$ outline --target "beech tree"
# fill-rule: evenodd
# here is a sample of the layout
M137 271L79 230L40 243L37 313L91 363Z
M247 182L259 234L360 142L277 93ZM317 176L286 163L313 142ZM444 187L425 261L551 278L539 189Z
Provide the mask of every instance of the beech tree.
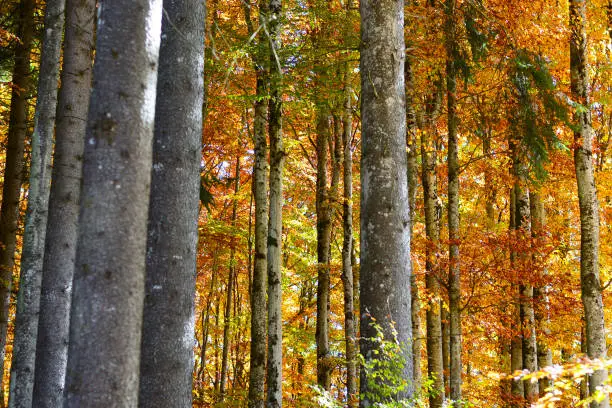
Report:
M195 311L194 305L199 204L202 122L204 47L204 29L205 1L176 1L166 0L163 5L164 11L161 34L155 115L147 244L145 297L142 334L139 407L192 407L192 382Z
M50 189L51 159L57 100L57 84L59 77L61 43L64 25L64 0L47 1L45 12L45 21L41 56L34 130L32 137L32 151L30 163L30 177L27 209L23 242L20 278L13 346L13 356L11 370L9 407L32 407L32 398L40 300L42 273Z
M380 329L386 341L398 342L400 346L401 376L408 382L391 396L391 400L409 398L412 394L411 319L410 274L410 246L407 172L405 146L406 125L405 118L403 1L391 0L376 1L364 0L360 4L361 20L361 57L360 64L362 95L361 111L362 115L361 202L361 260L360 283L361 319L361 351L366 367L381 357L381 344L375 340ZM368 378L366 370L361 369L361 407L367 407L389 400Z
M35 0L24 0L19 2L18 9L18 25L17 34L19 38L14 53L14 63L12 79L13 89L11 96L10 113L7 142L5 167L2 192L2 201L0 213L0 360L3 368L5 361L5 351L9 314L9 306L16 246L16 236L18 224L20 196L23 179L25 138L28 128L27 118L28 100L31 91L30 64L30 56L34 31L34 16ZM4 396L4 381L0 389L0 395ZM3 396L0 400L0 407L4 406Z
M604 323L604 311L599 271L599 207L595 182L593 160L593 135L590 108L588 54L586 29L587 25L586 0L569 0L570 54L570 66L571 90L576 112L574 116L577 128L574 134L574 158L580 213L580 229L581 233L580 262L581 292L586 328L586 345L588 356L593 359L606 359L606 339ZM591 396L608 376L606 370L597 370L589 378L589 392ZM591 408L604 408L610 406L609 399L606 395L602 402L592 401Z
M136 406L138 401L141 332L145 286L145 259L152 158L152 142L162 10L161 0L139 0L127 4L123 1L110 0L102 2L98 17L93 84L83 160L83 176L75 270L73 287L64 407L91 407Z
M66 0L66 27L64 37L63 63L57 110L55 146L43 267L34 378L33 407L57 407L62 405L67 359L72 282L76 249L83 152L92 75L92 58L96 4L94 0ZM81 75L72 75L75 71Z

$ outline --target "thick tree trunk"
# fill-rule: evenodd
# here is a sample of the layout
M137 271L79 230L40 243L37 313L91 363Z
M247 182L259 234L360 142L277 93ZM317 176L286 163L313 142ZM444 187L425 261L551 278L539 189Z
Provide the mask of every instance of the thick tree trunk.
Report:
M412 373L412 338L410 279L410 219L407 186L404 62L405 55L404 36L404 2L396 0L363 0L360 5L361 17L361 58L360 65L362 93L361 224L361 260L360 285L362 353L366 368L385 356L379 355L381 344L375 340L381 330L385 341L397 342L401 348L394 358L399 360L394 373L407 381L404 388L393 391L391 396L380 395L387 379L377 380L377 386L373 386L365 367L361 372L361 407L370 407L376 403L410 398L413 394Z
M27 100L31 92L30 69L30 56L34 31L34 16L35 0L22 0L19 5L19 22L17 35L19 39L14 56L15 62L12 79L13 87L11 98L10 112L2 201L0 213L0 300L1 304L0 317L0 365L4 368L5 358L5 350L8 326L9 308L16 243L17 223L18 225L20 192L23 178L25 140L28 127L27 118ZM4 407L4 386L0 383L0 407Z
M440 104L441 94L438 90L428 103L426 123L421 133L422 178L425 214L425 222L427 242L426 251L426 289L433 297L428 306L426 314L426 323L427 335L426 339L428 374L433 380L432 391L429 397L431 408L437 408L441 407L445 398L443 366L443 348L440 303L438 299L440 292L440 272L437 258L439 253L440 217L442 209L441 201L438 196L437 191L436 163L437 157L435 143L432 139L435 131L435 121Z
M574 158L580 211L581 233L580 267L581 275L581 291L586 327L587 355L592 359L606 359L606 342L603 307L599 271L599 206L596 189L593 164L593 134L591 124L588 66L586 0L569 0L570 28L570 65L571 89L574 100L582 106L581 110L576 109L574 118L579 128L574 134ZM606 370L598 370L589 377L589 389L591 396L607 377ZM611 405L607 396L602 402L591 402L591 408L606 408Z
M145 296L142 332L139 402L139 407L192 407L192 382L195 311L194 304L198 231L202 121L205 1L180 1L164 0L155 113L155 126L147 243Z
M152 145L162 8L161 0L140 0L128 3L116 0L108 0L103 3L98 15L98 24L93 92L91 98L84 155L82 191L79 221L79 230L72 301L70 334L64 408L137 406L138 401L141 332L145 286L145 256L147 244L147 228L152 158ZM181 332L192 332L192 327L185 327Z
M330 267L331 229L332 225L330 192L328 188L328 156L331 136L330 132L329 113L324 102L317 111L317 174L316 197L317 227L317 314L316 332L317 360L317 384L329 391L331 384L331 371L329 341L329 316L328 311L330 284Z
M236 247L236 241L232 240L230 251L230 256L228 272L228 278L226 294L226 301L224 315L223 342L222 362L220 386L220 400L223 401L225 397L228 373L228 355L230 347L230 318L233 302L234 283L236 276L236 261L235 257ZM237 210L238 202L236 196L238 194L240 186L240 156L236 160L234 187L234 196L232 208L232 226L235 230L237 219Z
M66 0L66 26L64 44L63 65L58 103L55 147L43 270L36 354L33 406L37 407L54 408L62 405L68 349L69 325L72 283L77 242L79 203L82 169L82 160L91 85L95 6L95 0Z
M462 371L461 354L462 350L461 335L461 291L459 247L459 173L456 106L457 102L457 90L456 79L457 73L456 60L459 56L456 34L456 0L446 0L446 57L447 91L448 151L448 220L449 242L449 279L448 283L449 299L450 362L449 375L450 398L457 408L462 406L461 399Z
M538 269L540 263L537 247L532 256L536 270L540 276L538 277L540 282L544 282L544 286L537 286L533 288L534 306L534 316L537 335L536 336L537 342L536 346L537 350L537 365L539 370L552 365L552 352L543 336L547 338L550 334L550 324L548 291L545 283L546 271ZM531 231L534 242L539 248L543 243L544 227L546 222L545 209L540 193L531 191L529 195L531 222ZM543 397L546 389L552 385L551 378L543 378L539 380L539 395Z
M254 106L254 150L253 191L255 206L254 244L255 252L251 296L251 336L249 386L248 403L249 408L263 408L265 399L264 388L265 383L267 304L267 256L268 216L267 147L266 124L268 114L266 97L268 82L267 70L268 64L268 39L263 29L259 29L259 44L253 61L256 71L256 100ZM259 23L260 27L267 23L268 13L268 0L259 0ZM254 34L250 14L250 8L246 3L243 8L250 34Z
M10 382L10 390L9 407L31 408L34 382L34 373L44 251L50 190L51 162L57 100L61 44L64 25L65 0L53 0L46 3L43 43L41 53L35 122L32 143L28 200L22 251L20 280L16 314Z

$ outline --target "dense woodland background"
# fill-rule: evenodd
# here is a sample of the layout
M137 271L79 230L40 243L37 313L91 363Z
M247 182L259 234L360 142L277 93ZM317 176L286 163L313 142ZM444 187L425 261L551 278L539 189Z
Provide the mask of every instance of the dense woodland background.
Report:
M361 106L387 94L374 75L364 74L364 68L378 69L376 59L360 60L360 15L359 2L348 0L267 1L207 0L203 45L196 34L180 30L167 66L184 64L182 50L205 48L203 120L193 338L193 406L258 406L256 390L263 392L266 360L266 300L280 302L282 346L268 350L268 364L282 351L282 395L285 406L355 406L360 364L355 341L368 312L360 308L360 289L374 281L382 294L412 292L411 306L404 311L412 323L410 352L391 347L382 373L393 378L374 381L397 388L389 397L405 396L393 365L414 364L409 381L414 406L441 407L445 400L462 400L453 406L527 406L542 397L542 406L573 407L588 396L586 375L595 370L596 386L607 375L584 356L597 334L587 327L582 299L585 293L601 306L605 328L611 325L609 289L612 278L612 164L610 152L612 129L612 3L607 0L484 0L404 1L405 71L395 72L397 84L403 84L406 103L397 122L406 145L406 201L411 216L410 231L411 285L395 287L371 269L361 276L360 221ZM29 163L37 155L33 135L35 110L43 95L36 85L45 72L41 60L45 12L52 2L1 0L0 9L0 167L4 182L19 183L19 219L14 262L1 289L10 295L10 308L0 316L0 334L5 340L3 391L8 399L10 379L17 298L23 286L25 213L33 186ZM593 168L599 206L598 234L598 272L581 283L581 235L581 219L576 174L576 151L584 151ZM8 136L12 118L11 98L16 92L25 95L25 170L9 173ZM31 59L24 67L27 80L20 85L15 79L20 49ZM401 1L363 2L361 19L366 18L367 7L393 10ZM604 334L593 357L605 359L610 334ZM267 391L280 393L280 378L268 375ZM262 278L271 265L283 274L278 282ZM584 150L585 128L592 127L592 150ZM160 315L172 322L172 309L148 318L153 326ZM393 44L383 31L372 35L384 44ZM525 381L504 376L522 369ZM2 263L14 253L3 243ZM282 232L273 220L282 209ZM380 247L396 246L382 235ZM270 203L270 233L263 226L268 224L267 197ZM539 370L539 384L526 374ZM607 398L590 406L609 407ZM2 224L1 242L11 228ZM187 94L202 78L183 88ZM183 123L179 115L169 124Z

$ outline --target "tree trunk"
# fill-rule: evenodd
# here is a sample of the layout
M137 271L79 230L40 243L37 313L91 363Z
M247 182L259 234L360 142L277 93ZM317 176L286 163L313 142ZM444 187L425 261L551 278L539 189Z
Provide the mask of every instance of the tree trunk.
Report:
M523 253L518 253L516 256L517 265L520 271L519 286L519 295L520 315L522 336L522 369L532 372L537 371L537 353L534 310L533 295L533 287L530 281L532 279L527 275L530 271L530 259ZM528 189L524 186L525 180L521 173L525 171L520 164L517 163L517 173L515 174L516 180L514 185L515 203L515 229L517 232L517 238L524 243L530 235L530 222L529 193ZM534 403L538 398L539 394L538 383L527 380L524 383L524 396L528 403Z
M55 148L44 259L36 351L34 393L32 406L50 408L62 405L67 360L71 295L78 230L79 201L82 172L82 160L91 85L95 6L95 0L80 1L66 0L66 24L62 74L58 102ZM75 71L81 75L72 75Z
M91 98L84 155L82 191L79 221L79 234L76 257L64 408L137 406L138 396L141 334L145 285L145 259L152 158L152 143L162 9L161 0L149 1L141 0L128 3L114 0L107 0L99 11L93 91Z
M538 273L538 280L544 283L544 286L537 286L533 288L534 306L534 316L537 333L537 342L536 346L537 350L537 365L539 370L552 365L552 352L547 343L547 340L542 339L542 335L547 338L550 334L550 324L548 291L546 285L546 270L539 270L539 262L538 249L543 245L544 227L546 222L545 210L540 193L531 191L529 195L531 222L531 229L532 237L537 247L532 256L535 268ZM543 378L539 380L539 395L542 396L546 393L545 390L552 385L551 378Z
M222 362L220 388L220 398L223 402L225 395L228 373L228 355L230 347L230 317L233 301L234 282L236 277L236 258L235 260L236 244L235 239L232 239L230 250L230 258L228 272L228 279L226 297L226 302L224 316L223 343ZM236 229L237 215L237 206L238 204L236 196L238 194L240 186L240 157L239 154L236 160L234 187L234 195L232 213L232 226L234 230Z
M407 159L408 200L410 215L410 236L412 241L418 182L417 145L417 122L414 97L415 91L413 63L412 55L407 53L405 63L406 109L406 139L408 152ZM422 327L420 313L420 305L419 290L415 274L411 273L411 302L412 336L413 378L414 390L417 395L420 393L422 380L421 360L422 338ZM410 259L411 270L414 270L412 259Z
M599 272L599 207L594 176L593 161L593 134L591 125L586 24L587 26L586 0L569 0L570 28L570 64L571 90L573 99L583 107L575 113L574 118L579 128L574 134L574 158L580 211L581 233L580 268L582 300L586 326L587 355L592 359L606 359L606 342L603 305ZM589 377L589 389L591 396L607 377L606 370L598 370ZM602 408L611 406L607 397L601 402L591 402L591 408Z
M142 332L139 407L192 407L192 382L195 311L194 304L198 231L203 92L204 30L205 2L198 0L180 2L165 0L160 49L153 149L147 245L145 297Z
M437 258L440 251L439 245L440 221L442 206L437 193L437 187L436 166L437 158L435 142L431 139L435 132L435 119L439 110L441 95L440 91L435 91L426 109L426 123L421 133L422 178L425 214L425 222L427 242L426 251L426 290L433 296L429 303L426 314L427 339L426 340L428 371L428 375L433 379L432 390L429 397L431 408L438 408L442 406L444 399L443 350L440 303L438 299L440 292L440 272Z
M344 109L342 143L344 148L343 157L343 211L342 215L343 231L342 264L342 273L341 277L343 285L345 328L345 354L347 370L347 398L349 407L355 407L358 401L357 388L357 339L355 323L354 308L353 266L351 257L352 251L353 227L353 190L352 181L353 175L352 168L353 164L351 147L352 131L352 89L349 82L348 63L345 67Z
M20 280L16 314L10 382L9 407L32 407L32 397L34 382L34 373L44 251L50 189L51 161L57 101L61 43L64 25L65 0L55 0L46 2L44 33L40 62L36 112L32 146L28 200L22 251Z
M13 89L11 97L10 113L3 189L0 216L0 301L2 305L0 312L0 362L4 368L9 309L16 244L16 235L19 216L19 208L20 192L23 179L24 157L24 149L26 134L28 129L27 116L27 101L31 91L30 68L30 56L34 31L34 16L35 0L22 0L19 4L18 43L16 47L14 56L15 62L12 78ZM0 383L0 407L4 407L4 386Z
M523 365L522 348L523 344L522 339L521 311L520 302L520 294L517 282L519 276L515 273L511 282L511 302L513 306L511 313L512 331L512 336L510 344L510 374L522 370ZM511 380L511 406L517 408L523 405L524 389L522 380ZM514 187L510 189L510 215L509 232L513 235L517 224L516 215L516 196ZM512 270L516 268L517 256L515 249L511 246L510 255L510 262Z
M267 178L267 147L266 124L268 114L266 97L268 82L267 72L268 60L266 60L268 39L263 29L259 29L259 44L253 61L256 71L256 100L254 104L254 150L253 191L255 206L254 246L255 254L251 296L251 336L249 386L248 403L249 408L263 408L265 399L264 391L265 379L266 350L267 292L267 266L268 204L267 191L268 187ZM268 13L268 0L259 0L259 23L260 27L267 23ZM250 34L254 34L251 22L249 6L245 4L243 8Z
M330 284L330 267L331 229L332 225L330 192L327 185L328 181L328 154L330 143L330 116L324 101L319 107L317 113L317 138L316 142L317 152L317 174L316 197L317 227L317 314L316 331L317 361L317 384L327 390L331 388L331 371L329 341L329 316L328 311Z
M450 349L449 378L450 398L456 408L461 408L462 363L461 358L462 347L461 336L461 291L459 245L460 238L459 233L459 172L456 107L457 103L457 90L456 79L457 73L456 60L459 56L456 34L456 0L446 0L446 57L448 144L448 220L449 242L449 279L448 283L449 295L449 313Z
M360 5L361 17L361 58L360 65L362 92L361 225L361 260L360 285L362 353L365 367L361 372L361 407L369 407L379 402L394 401L411 398L413 393L412 374L412 337L410 280L410 218L408 202L407 181L404 70L404 2L396 0L363 0ZM389 378L373 381L366 371L366 367L376 365L376 360L390 356L379 355L381 344L375 340L379 335L380 330L386 341L397 342L400 348L397 355L390 357L398 360L394 368L395 374L406 381L405 386L398 390L395 386L389 397L383 393L385 386L390 386Z
M268 319L268 350L267 383L268 390L267 403L268 408L282 408L282 289L281 285L282 271L281 247L282 241L282 218L283 190L282 186L284 151L282 135L282 80L281 61L278 55L281 46L280 39L280 21L282 10L282 4L280 0L269 0L270 18L268 25L270 40L270 93L269 106L270 170L269 190L270 194L270 202L268 232Z

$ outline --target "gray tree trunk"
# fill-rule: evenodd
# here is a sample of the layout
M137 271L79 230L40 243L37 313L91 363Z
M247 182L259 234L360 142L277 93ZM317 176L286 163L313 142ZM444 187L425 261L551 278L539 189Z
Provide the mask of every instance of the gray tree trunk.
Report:
M349 82L348 69L345 69L345 84L343 145L344 149L343 156L343 210L342 217L343 227L342 272L341 278L343 283L345 330L345 353L347 369L347 396L349 408L355 407L358 401L357 388L357 339L354 310L354 303L353 268L351 256L352 252L353 226L353 209L352 205L353 193L352 179L353 175L352 169L353 163L351 147L352 129L352 109L351 96L352 90Z
M15 323L10 383L9 407L30 408L32 404L32 398L34 382L34 373L44 251L50 189L51 163L57 99L61 46L64 23L65 0L53 0L46 3L43 41L41 53L35 122L32 140L28 201L22 250L20 280Z
M530 258L523 253L518 253L515 260L517 266L523 275L519 281L519 292L520 317L521 325L518 329L522 331L522 369L534 372L538 370L537 361L537 350L533 293L533 287L530 281L530 277L526 275L530 268ZM515 203L515 229L517 233L517 238L524 242L530 237L530 225L531 219L530 214L529 191L525 186L525 178L521 173L524 171L523 166L517 163L516 175L515 173L516 180L514 185ZM538 399L539 395L538 383L528 380L524 382L524 394L525 398L528 403L533 403Z
M518 277L515 273L511 285L511 302L513 306L511 312L511 323L512 337L510 343L510 374L522 370L523 365L522 348L523 344L522 339L522 331L520 303L520 294L518 284L514 281L518 281ZM521 406L524 396L524 388L522 380L511 380L511 394L512 400L510 406L519 408ZM509 227L510 233L514 233L517 224L516 217L516 196L514 186L510 191L510 218ZM517 255L513 247L510 248L510 258L511 268L516 268L517 259Z
M437 90L429 102L426 111L426 123L421 133L422 177L425 215L425 224L427 241L426 252L426 290L434 296L429 303L426 314L426 322L427 336L426 340L428 375L433 379L432 390L429 397L431 408L437 408L441 407L445 398L443 363L443 349L440 302L437 298L440 294L440 272L437 257L439 250L440 222L442 207L441 201L437 193L436 163L437 159L435 138L435 121L441 100L441 93Z
M449 378L450 398L456 408L461 408L462 363L461 358L462 349L461 334L461 290L459 244L460 239L459 230L459 173L456 106L457 102L457 88L456 79L457 73L456 60L459 56L456 29L456 0L446 0L445 8L446 14L446 57L447 103L448 143L448 216L449 250L449 279L448 283L449 297L449 315L450 347Z
M64 407L135 407L138 401L141 331L145 288L145 255L147 244L147 228L152 158L152 143L162 11L162 0L140 0L128 3L118 0L106 0L101 3L98 18L93 91L91 98L84 155L82 191L80 207L78 240L72 298L71 321ZM192 327L185 327L182 332L192 332ZM192 344L191 334L184 342ZM197 153L190 149L191 154L198 158Z
M317 384L329 391L331 384L331 374L333 366L330 361L329 334L329 317L328 308L330 292L330 259L332 219L331 212L331 199L328 184L328 156L330 144L330 116L325 102L322 102L317 111L317 138L316 142L317 152L317 172L316 195L317 231L317 315L316 328L317 364Z
M534 317L537 334L536 336L537 342L536 346L537 350L537 365L539 370L552 365L552 352L543 336L547 338L550 334L550 306L546 284L543 286L536 286L533 288L534 306ZM545 208L539 192L530 191L529 197L531 220L531 231L533 239L538 248L543 245L544 229L546 222ZM539 281L545 282L546 270L539 270L539 259L537 247L532 256L535 268L539 276ZM542 396L546 393L545 390L553 384L550 378L543 378L539 380L539 395Z
M195 309L194 304L198 231L202 121L204 49L204 19L206 2L201 0L183 1L165 0L159 60L151 177L146 265L146 278L141 350L139 407L192 407L192 382Z
M61 46L64 23L64 0L53 0L46 3L43 43L41 53L35 122L32 143L28 200L22 251L20 280L16 314L10 382L9 407L31 407L34 382L34 373L44 251L50 189L51 163L57 99Z
M574 158L579 200L581 229L580 272L581 280L581 291L586 327L587 355L592 359L606 359L606 342L603 307L599 271L599 208L593 168L593 133L591 125L588 64L586 0L569 0L570 46L570 64L571 90L574 101L584 107L580 110L577 109L574 118L579 128L574 134ZM589 391L591 396L607 377L606 370L598 370L589 377ZM611 405L607 396L602 402L591 402L591 408L606 408Z
M13 88L11 100L4 180L0 213L0 300L1 304L0 315L0 365L4 368L5 358L5 351L9 313L9 309L16 244L16 234L18 226L20 193L23 177L25 140L28 127L27 120L27 101L31 91L30 66L30 56L34 31L34 16L35 0L22 0L19 4L19 18L17 34L19 38L14 55L15 61L12 78ZM4 386L0 383L0 407L4 407Z
M249 408L263 408L265 399L265 384L267 301L267 252L268 218L267 145L266 126L268 113L266 96L268 83L267 69L268 63L268 39L263 29L259 28L258 46L253 61L256 72L256 99L254 105L254 149L253 192L255 204L254 241L255 254L251 296L251 338L248 404ZM268 0L258 0L260 27L267 23L268 9ZM243 8L250 36L254 34L250 14L250 7L245 4Z
M408 201L407 182L404 65L405 50L404 41L404 2L396 0L364 0L360 2L361 22L361 56L360 65L362 92L361 225L361 260L360 283L361 321L361 352L366 366L380 358L380 344L374 340L378 334L374 322L379 326L386 341L397 341L401 348L400 354L393 358L400 359L402 364L397 367L399 373L406 381L406 387L388 398L380 393L380 381L377 387L370 382L364 368L361 372L361 407L369 407L378 402L392 401L411 397L413 393L412 374L412 338L410 276L410 218Z
M231 245L228 273L228 279L226 293L226 301L224 315L223 340L222 363L221 368L220 391L220 400L223 401L225 397L228 373L228 367L229 361L228 357L230 346L231 314L233 302L234 282L236 278L236 260L235 256L236 248L236 243L233 238ZM234 187L234 197L232 207L232 226L235 230L237 219L237 210L238 202L236 197L239 191L240 185L240 155L236 160Z
M406 56L404 74L405 78L406 94L406 124L407 162L408 195L410 216L410 236L412 241L418 182L417 145L417 121L414 96L415 92L413 61L412 55L408 52ZM412 337L413 381L415 394L419 394L421 390L422 378L421 362L422 339L422 326L420 314L420 303L419 290L415 273L411 274L411 303ZM411 259L411 270L415 270Z
M281 285L282 271L281 247L282 241L283 167L285 151L283 146L282 129L282 80L281 61L279 55L281 45L280 40L280 21L282 10L282 4L280 0L269 0L270 19L268 25L270 40L270 97L268 106L269 112L270 166L270 177L269 184L270 200L268 234L268 332L267 382L268 392L266 404L268 408L282 408L282 289Z
M62 405L67 360L71 295L77 241L79 204L82 169L82 160L91 85L95 6L95 0L66 0L66 27L64 39L63 67L58 102L55 146L43 269L36 351L34 390L32 407L56 408Z

